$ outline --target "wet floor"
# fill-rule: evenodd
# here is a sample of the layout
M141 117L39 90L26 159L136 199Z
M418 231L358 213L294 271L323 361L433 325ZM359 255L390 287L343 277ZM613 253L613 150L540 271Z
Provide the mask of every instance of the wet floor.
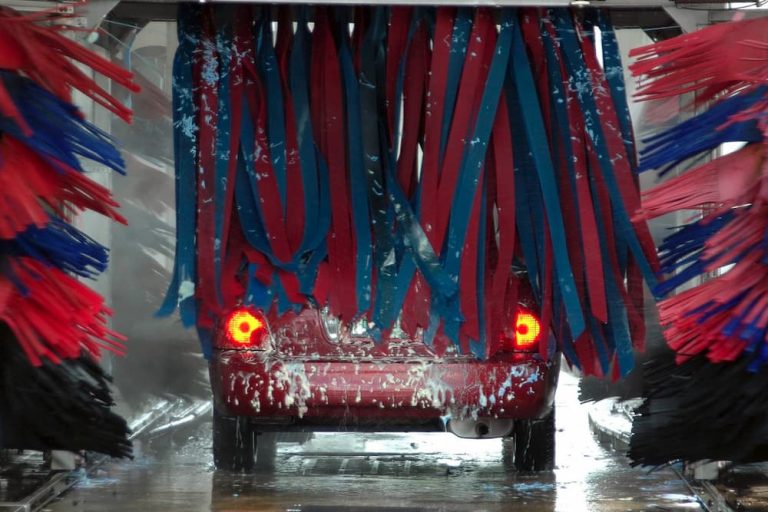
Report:
M303 446L281 443L275 473L244 476L213 471L207 424L174 444L147 449L135 461L108 464L48 509L54 512L200 511L353 512L402 512L505 511L523 509L532 511L589 512L664 510L701 510L698 502L670 469L653 472L630 468L626 459L599 447L589 432L585 409L576 402L576 379L563 374L557 398L557 465L554 474L522 475L504 471L499 440L462 440L450 434L373 435L369 434L320 434Z

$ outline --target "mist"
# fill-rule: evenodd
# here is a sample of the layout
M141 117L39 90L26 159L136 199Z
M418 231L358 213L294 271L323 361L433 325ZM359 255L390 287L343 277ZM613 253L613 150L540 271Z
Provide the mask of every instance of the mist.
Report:
M176 314L160 319L156 314L162 303L170 281L175 247L175 206L171 98L170 67L175 49L175 25L166 23L152 23L139 34L130 51L130 64L142 88L141 92L130 97L129 104L134 112L134 122L130 125L114 122L111 130L122 145L127 169L126 176L117 176L113 181L113 192L129 225L114 225L111 230L111 303L114 310L113 327L127 338L127 356L113 359L112 370L116 386L124 402L134 411L161 397L209 398L207 367L201 355L195 329L185 329Z

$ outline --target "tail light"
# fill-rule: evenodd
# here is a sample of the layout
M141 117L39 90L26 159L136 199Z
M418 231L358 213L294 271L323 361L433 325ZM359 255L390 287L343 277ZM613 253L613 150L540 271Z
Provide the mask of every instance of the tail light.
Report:
M532 311L519 307L512 323L502 334L502 344L504 349L519 352L533 352L537 350L542 333L540 319Z
M224 326L226 344L228 348L243 348L259 350L266 350L270 347L270 343L268 327L265 317L261 312L247 308L238 308L231 313L226 319Z

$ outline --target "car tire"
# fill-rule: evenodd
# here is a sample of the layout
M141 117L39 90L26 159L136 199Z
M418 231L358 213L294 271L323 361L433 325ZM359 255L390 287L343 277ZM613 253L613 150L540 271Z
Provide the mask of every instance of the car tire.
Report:
M550 471L554 470L555 454L555 413L554 409L544 418L537 420L524 420L515 422L512 434L502 440L502 454L505 467L521 472L535 472Z
M213 420L213 447L214 465L218 470L248 472L263 470L270 470L274 468L277 438L275 433L258 433L247 417L226 416L214 411Z

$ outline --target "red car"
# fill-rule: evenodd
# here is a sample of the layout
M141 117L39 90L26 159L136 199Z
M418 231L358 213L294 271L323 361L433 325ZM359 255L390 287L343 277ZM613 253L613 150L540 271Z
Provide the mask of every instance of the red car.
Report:
M312 308L278 317L248 308L237 309L222 320L214 342L215 350L209 366L214 399L214 457L217 468L244 470L273 465L277 432L352 431L448 431L465 438L504 437L504 461L523 471L552 470L554 455L554 393L558 378L560 355L552 348L547 359L539 355L541 328L530 289L521 288L519 307L506 332L503 351L484 361L457 352L450 340L438 335L430 347L420 339L408 339L396 326L389 338L376 345L361 322L346 326L330 315Z

